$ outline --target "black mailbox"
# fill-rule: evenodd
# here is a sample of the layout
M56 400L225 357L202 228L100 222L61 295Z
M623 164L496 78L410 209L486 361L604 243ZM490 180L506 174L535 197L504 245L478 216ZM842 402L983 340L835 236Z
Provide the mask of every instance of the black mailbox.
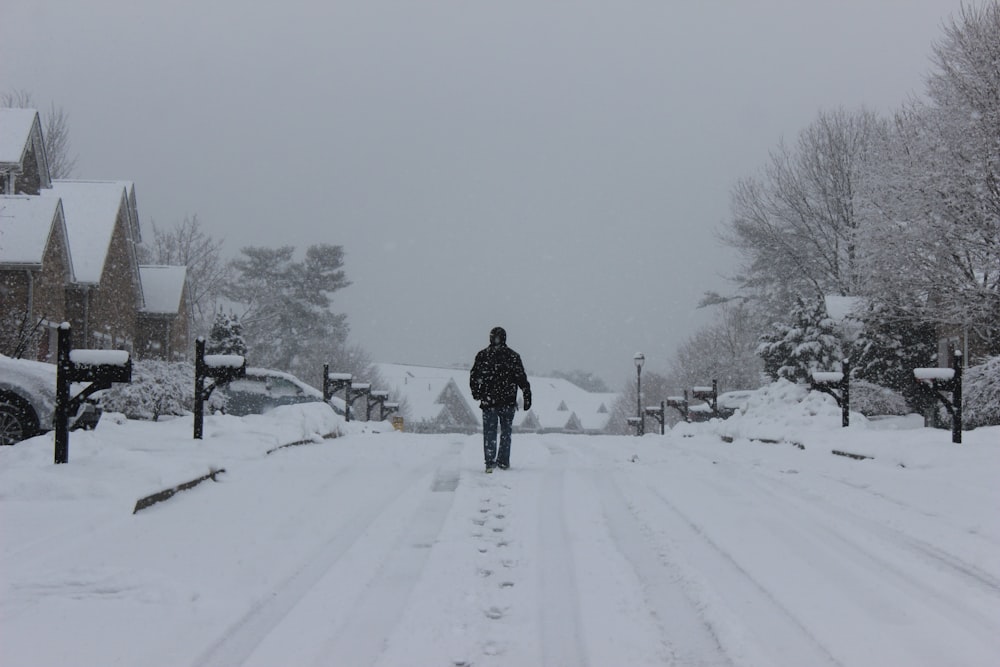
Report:
M831 395L836 401L842 412L842 427L849 427L850 397L850 363L845 358L842 362L842 370L838 372L813 372L811 377L810 388Z
M109 389L113 383L131 383L132 364L130 355L127 351L115 350L72 350L71 326L63 322L58 331L56 397L54 424L55 435L54 462L59 464L68 462L68 436L70 415L78 415L85 400L97 391ZM75 382L90 384L75 396L70 398L70 385ZM88 423L94 423L95 419L89 419Z
M647 406L644 410L645 414L650 416L656 419L660 426L661 435L665 435L665 412L666 404L664 400L659 406Z
M194 425L194 439L202 439L203 433L204 409L204 401L208 399L216 387L246 375L246 358L240 355L205 355L205 338L199 337L196 341ZM213 384L207 387L205 385L206 378L214 380Z

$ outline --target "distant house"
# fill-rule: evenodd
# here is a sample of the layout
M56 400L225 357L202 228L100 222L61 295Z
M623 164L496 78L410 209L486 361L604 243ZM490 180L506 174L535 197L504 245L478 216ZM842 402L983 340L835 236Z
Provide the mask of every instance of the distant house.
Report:
M138 321L136 355L140 358L159 358L167 360L186 359L189 345L189 313L187 294L187 271L185 266L139 266L139 272L145 306L138 312Z
M130 206L129 184L116 181L54 181L52 189L42 190L42 196L61 199L64 211L74 278L66 293L67 319L73 327L74 346L95 349L123 349L134 351L138 312L143 306L136 251L138 225Z
M475 432L481 430L481 410L471 394L468 369L443 368L395 364L377 364L378 371L390 389L406 406L407 430L422 432ZM607 407L615 402L616 394L593 394L564 379L529 376L532 392L533 406L529 411L518 410L515 415L514 427L517 432L601 434L605 432L611 415Z
M19 194L38 195L42 189L50 187L50 179L47 158L44 148L41 126L38 113L33 109L20 109L0 108L0 194L12 195Z
M183 267L150 267L152 271L140 273L136 251L141 239L134 183L125 181L51 180L38 114L32 109L0 109L0 320L0 352L50 361L54 348L54 328L64 320L72 323L74 348L125 349L136 355L174 359L187 357L189 319ZM150 282L143 286L143 273Z
M47 360L55 349L55 329L66 318L65 299L66 288L73 280L64 215L60 200L20 195L16 196L0 196L0 315L0 353L10 356L16 355Z

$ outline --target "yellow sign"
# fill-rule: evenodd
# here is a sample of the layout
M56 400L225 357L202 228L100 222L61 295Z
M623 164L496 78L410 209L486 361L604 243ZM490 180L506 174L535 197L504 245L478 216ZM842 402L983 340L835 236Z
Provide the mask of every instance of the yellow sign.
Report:
M397 431L404 431L404 418L401 416L394 416L392 419L392 424L393 428Z

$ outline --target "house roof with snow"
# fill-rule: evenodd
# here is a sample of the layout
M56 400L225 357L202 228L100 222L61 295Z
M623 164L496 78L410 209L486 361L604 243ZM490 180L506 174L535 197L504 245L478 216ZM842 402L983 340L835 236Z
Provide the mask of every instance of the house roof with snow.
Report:
M42 191L42 197L57 197L62 200L73 271L76 282L95 284L100 282L119 214L124 206L127 218L131 218L129 207L128 183L124 181L71 181L55 180L52 188ZM128 234L132 233L130 220Z
M41 267L46 247L52 234L66 235L61 203L59 199L22 195L15 196L0 196L0 266L11 266L29 268Z
M11 168L19 168L30 145L33 133L40 128L37 111L33 109L7 108L0 108L0 169Z
M616 398L615 394L589 392L564 379L529 376L532 392L532 408L527 412L517 410L514 425L521 430L538 430L600 432L606 428L610 413L609 408ZM479 420L479 404L472 397L469 385L469 370L460 368L443 368L396 364L376 364L379 372L390 387L406 400L411 413L411 419L418 421L438 419L441 408L437 401L446 388L458 392L475 418Z
M186 266L139 266L139 273L145 305L142 312L152 314L175 315L181 310L187 271Z
M43 147L43 139L38 112L34 109L0 108L0 173L4 172L18 174L22 173L29 150L33 148L41 188L49 188L50 180L46 153Z

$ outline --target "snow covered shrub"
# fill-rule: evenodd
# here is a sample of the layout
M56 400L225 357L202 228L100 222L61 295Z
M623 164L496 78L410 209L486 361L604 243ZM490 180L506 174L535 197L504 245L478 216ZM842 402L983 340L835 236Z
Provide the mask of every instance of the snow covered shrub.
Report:
M220 311L216 316L209 338L206 344L206 354L229 354L247 356L247 348L242 331L242 325L238 317L234 314L226 315Z
M850 407L852 411L860 413L866 416L885 415L905 415L911 412L904 396L900 393L863 380L851 380L850 387Z
M194 394L194 365L188 362L168 362L160 360L133 361L132 380L131 384L116 384L101 397L101 405L104 410L123 413L131 419L148 420L156 421L159 417L167 415L183 415L193 410Z
M808 302L798 298L790 313L792 323L779 322L774 325L771 331L761 337L756 353L763 359L765 372L774 380L784 379L794 382L808 381L813 371L825 371L839 369L843 355L840 337L834 322L827 314L823 300Z
M984 364L967 368L963 377L963 424L970 428L989 425L1000 425L1000 356L989 358Z

